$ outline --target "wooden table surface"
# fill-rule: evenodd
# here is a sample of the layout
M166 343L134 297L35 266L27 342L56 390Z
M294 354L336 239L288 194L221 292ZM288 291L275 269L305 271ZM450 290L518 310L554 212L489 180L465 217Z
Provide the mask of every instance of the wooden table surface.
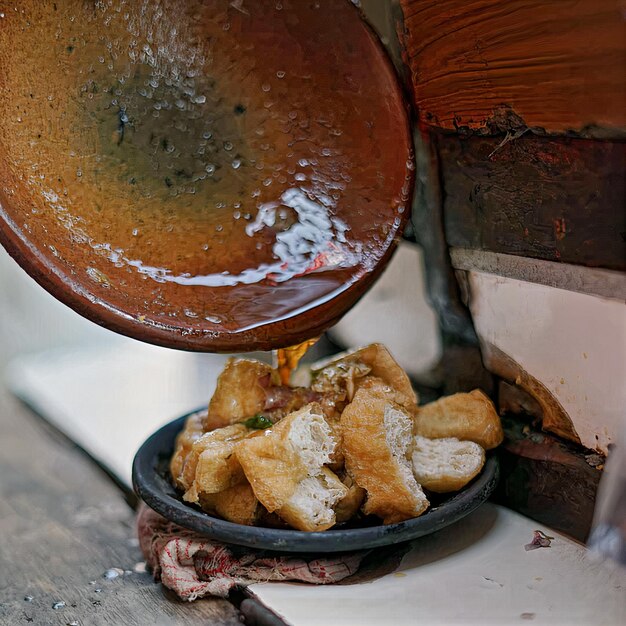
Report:
M158 626L172 624L227 626L241 625L240 613L228 600L204 599L191 604L183 604L153 581L150 574L140 571L143 560L137 544L134 526L134 513L123 493L104 472L79 449L52 429L0 386L0 624L65 625L69 624L90 625L126 624ZM109 580L104 575L112 567L127 572ZM65 602L64 607L54 609L53 604Z

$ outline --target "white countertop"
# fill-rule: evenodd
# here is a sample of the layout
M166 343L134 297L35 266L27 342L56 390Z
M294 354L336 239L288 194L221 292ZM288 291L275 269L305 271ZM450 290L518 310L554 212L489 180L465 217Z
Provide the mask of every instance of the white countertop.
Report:
M615 565L594 561L585 547L506 508L487 503L463 520L435 534L415 540L395 572L362 584L315 587L299 584L278 583L255 585L250 588L258 598L292 624L299 626L349 626L390 625L397 626L471 624L551 624L617 625L626 623L626 573ZM530 542L536 528L542 529L554 537L550 547L526 551L523 546Z

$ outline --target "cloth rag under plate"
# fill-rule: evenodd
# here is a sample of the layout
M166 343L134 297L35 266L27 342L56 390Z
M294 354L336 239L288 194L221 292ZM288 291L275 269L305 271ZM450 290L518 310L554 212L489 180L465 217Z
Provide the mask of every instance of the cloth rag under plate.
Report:
M137 519L138 539L148 567L153 573L154 577L184 600L191 601L206 596L226 597L233 587L246 585L255 582L280 581L295 581L319 584L336 583L355 573L368 551L329 555L322 558L307 558L291 555L285 555L220 543L183 528L169 521L145 505L141 505Z

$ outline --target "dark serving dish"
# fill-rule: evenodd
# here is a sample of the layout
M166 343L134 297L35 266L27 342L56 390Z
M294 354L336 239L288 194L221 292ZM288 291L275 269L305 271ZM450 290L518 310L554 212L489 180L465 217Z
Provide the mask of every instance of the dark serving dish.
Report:
M135 492L153 509L168 519L188 529L196 531L209 538L229 543L256 548L289 552L338 552L378 547L412 539L435 532L457 521L470 513L487 500L497 484L499 473L497 458L492 454L488 456L481 474L462 490L447 498L432 502L433 506L424 515L399 523L386 525L366 519L360 526L340 527L322 532L306 532L295 530L239 525L213 516L183 501L182 496L171 483L169 472L169 460L173 452L176 437L183 427L188 414L165 425L146 440L137 452L133 463L132 476Z

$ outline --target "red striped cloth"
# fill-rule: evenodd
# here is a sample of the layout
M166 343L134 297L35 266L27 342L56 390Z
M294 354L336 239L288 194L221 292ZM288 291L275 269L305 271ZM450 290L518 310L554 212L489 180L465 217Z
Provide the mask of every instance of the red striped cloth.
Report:
M241 548L209 540L196 533L185 529L169 521L143 504L138 512L137 525L139 541L148 567L152 570L154 577L176 593L183 600L192 601L205 595L225 597L234 586L244 586L253 582L282 581L297 581L318 584L335 583L357 572L366 551L343 554L333 554L323 558L306 559L289 555L277 555L250 548Z

